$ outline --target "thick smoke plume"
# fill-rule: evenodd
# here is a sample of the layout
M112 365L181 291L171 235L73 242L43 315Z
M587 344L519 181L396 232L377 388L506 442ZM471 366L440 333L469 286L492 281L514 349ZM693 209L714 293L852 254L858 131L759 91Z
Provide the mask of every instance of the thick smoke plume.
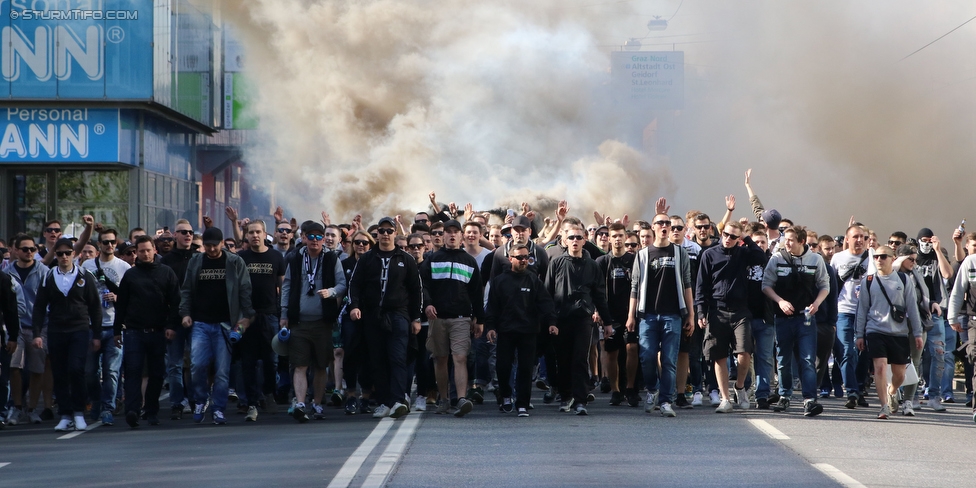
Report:
M575 215L589 215L592 211L648 217L652 200L667 195L676 214L694 206L717 216L724 210L723 196L734 192L740 200L736 216L749 215L741 174L754 167L753 184L766 205L819 232L840 233L851 214L880 233L930 226L945 238L973 206L972 177L976 127L976 21L903 61L905 56L976 14L967 2L848 1L734 2L685 1L667 29L643 39L644 49L685 51L685 109L651 114L634 125L614 103L609 87L609 52L628 38L648 35L645 24L652 15L670 15L680 2L406 0L346 1L256 0L222 7L248 45L249 72L259 87L257 107L267 142L250 149L247 160L264 181L276 181L277 197L298 214L316 215L322 207L342 219L363 211L366 217L426 207L426 194L433 189L441 201L471 202L482 210L525 200L569 200ZM653 135L640 127L657 118Z

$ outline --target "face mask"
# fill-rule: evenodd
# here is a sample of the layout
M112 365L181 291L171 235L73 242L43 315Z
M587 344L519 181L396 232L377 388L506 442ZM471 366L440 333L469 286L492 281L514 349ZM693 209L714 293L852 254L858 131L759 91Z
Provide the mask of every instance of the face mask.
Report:
M919 241L919 251L923 254L928 254L932 252L933 250L933 244L930 242Z

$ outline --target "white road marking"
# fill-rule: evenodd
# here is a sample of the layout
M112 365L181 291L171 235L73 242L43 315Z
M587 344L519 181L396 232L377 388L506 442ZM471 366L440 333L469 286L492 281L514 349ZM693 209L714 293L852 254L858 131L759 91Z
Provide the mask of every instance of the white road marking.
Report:
M61 436L57 438L58 440L69 439L76 437L86 432L94 429L102 425L102 421L96 421L95 423L89 424L85 430L72 432Z
M4 467L11 464L10 462L0 462L0 468Z
M386 481L393 468L399 460L416 429L422 416L419 415L409 417L403 421L396 434L386 449L377 461L366 480L361 487L383 487Z
M391 428L395 419L387 418L383 418L378 424L371 433L360 445L347 460L328 486L330 488L347 488L355 476L366 459Z
M790 438L764 420L752 419L747 420L759 430L774 440L789 440Z
M864 488L866 486L841 471L832 465L823 463L816 463L811 465L839 483L843 486L850 488Z

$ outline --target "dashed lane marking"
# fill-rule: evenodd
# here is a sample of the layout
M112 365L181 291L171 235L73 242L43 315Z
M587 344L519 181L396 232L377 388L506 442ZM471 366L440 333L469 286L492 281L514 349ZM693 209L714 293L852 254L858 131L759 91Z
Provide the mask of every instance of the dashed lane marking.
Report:
M64 440L73 438L78 436L86 432L94 429L102 425L102 421L96 421L95 423L89 424L85 430L72 432L61 436L56 439L60 440Z
M855 479L849 476L830 464L822 463L815 463L811 465L845 487L852 488L865 488L865 485L859 482Z
M383 438L393 425L394 420L390 418L383 418L364 441L360 445L347 460L328 486L330 488L343 488L348 487L369 455Z
M769 437L776 440L789 440L790 438L764 420L752 419L747 420L755 427Z

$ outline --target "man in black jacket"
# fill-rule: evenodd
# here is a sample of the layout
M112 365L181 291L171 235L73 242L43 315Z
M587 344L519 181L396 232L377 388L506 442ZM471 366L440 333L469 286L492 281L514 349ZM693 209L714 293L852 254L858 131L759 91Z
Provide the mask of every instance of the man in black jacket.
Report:
M350 320L362 322L356 326L362 326L372 362L375 399L380 403L374 412L375 419L390 416L401 417L410 411L404 403L408 389L407 352L409 334L417 334L421 328L422 286L416 261L408 254L394 245L395 220L385 216L378 224L378 246L364 254L358 262L349 282L349 301Z
M100 335L102 306L94 275L73 263L73 244L70 239L62 238L57 241L53 249L57 257L57 267L48 272L38 292L33 312L34 346L39 349L43 347L43 332L47 329L48 348L54 382L54 389L62 419L56 427L56 431L84 430L88 427L83 416L88 397L85 380L85 363L90 344L93 351L100 349ZM91 338L94 332L96 339Z
M556 347L558 368L556 385L562 397L560 412L570 412L575 402L577 415L587 415L586 404L589 389L587 360L593 326L602 322L601 317L611 317L607 305L605 282L595 261L583 254L584 234L582 226L576 225L564 229L564 237L568 243L567 253L555 257L549 264L545 279L546 288L554 300L559 332Z
M435 376L441 398L436 413L445 414L450 409L448 359L453 356L455 385L459 399L455 416L462 417L473 409L473 402L466 397L468 381L467 358L471 345L471 331L477 337L481 336L484 316L482 286L479 269L476 260L461 247L461 225L455 220L449 220L444 225L445 235L444 246L427 258L419 268L424 286L423 290L426 315L430 321L429 332L426 347L434 359Z
M526 244L520 244L509 250L510 269L492 279L486 312L485 325L488 331L486 336L491 343L497 341L497 369L500 392L503 402L500 409L507 414L513 410L511 379L513 362L517 361L515 406L519 417L528 417L533 365L535 360L537 338L542 326L548 326L548 333L557 335L552 299L535 273L527 272L530 253Z
M185 409L189 410L192 397L192 388L185 388L183 367L185 350L190 347L190 339L192 332L192 326L188 328L178 327L173 338L168 341L167 350L168 363L167 370L171 407L171 420L177 420L181 419ZM185 278L187 266L191 257L198 252L191 248L194 232L189 222L184 219L179 219L175 227L175 246L173 250L160 257L160 263L169 267L174 271L178 283L181 287Z
M161 265L157 258L153 240L147 236L138 236L134 244L137 251L135 266L125 273L120 283L118 296L115 306L114 336L117 346L121 347L124 339L125 346L124 365L124 377L126 421L131 428L138 427L140 409L144 404L141 390L144 367L148 374L145 401L145 409L149 425L158 425L159 399L166 371L166 340L174 338L179 327L180 290L175 272L171 268Z

